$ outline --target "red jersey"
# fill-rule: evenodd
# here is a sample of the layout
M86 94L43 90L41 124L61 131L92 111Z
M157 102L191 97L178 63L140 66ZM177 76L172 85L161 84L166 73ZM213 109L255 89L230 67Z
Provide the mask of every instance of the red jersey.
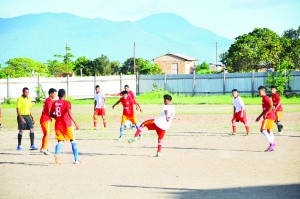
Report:
M270 109L271 105L271 101L269 97L267 95L263 97L262 100L262 104L263 112L266 113L266 111ZM271 119L275 120L276 118L276 116L274 112L273 111L272 109L265 117L267 119Z
M72 122L68 112L69 109L71 109L71 104L69 101L63 100L60 99L60 100L55 101L52 105L52 107L51 112L55 112L56 118L55 118L56 120L55 125L55 129L67 129L67 128L72 126Z
M272 99L274 107L277 107L278 103L279 105L280 99L280 95L277 93L273 94L272 95ZM283 111L282 105L280 104L276 110L277 111Z
M127 99L121 98L120 98L119 102L121 102L123 106L123 115L127 116L131 116L134 115L134 104L136 104L136 101L130 97L127 97Z
M132 97L130 98L135 99L135 96L133 92L132 91L128 91L128 97ZM119 95L122 96L122 92L120 92Z
M52 119L49 113L50 113L52 106L53 101L50 97L46 99L43 106L42 114L40 118L40 123L46 122L48 121L52 121Z

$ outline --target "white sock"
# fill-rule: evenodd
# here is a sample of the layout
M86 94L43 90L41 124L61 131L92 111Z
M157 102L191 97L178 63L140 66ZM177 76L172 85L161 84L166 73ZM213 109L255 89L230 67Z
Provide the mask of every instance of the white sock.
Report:
M272 132L269 134L271 139L271 144L274 144L274 134Z
M272 143L271 135L266 131L268 130L263 130L262 133L266 138L269 142L271 145Z

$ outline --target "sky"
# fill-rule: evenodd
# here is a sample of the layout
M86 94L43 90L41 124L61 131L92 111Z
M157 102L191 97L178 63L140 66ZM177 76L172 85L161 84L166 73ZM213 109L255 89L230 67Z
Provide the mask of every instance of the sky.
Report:
M280 35L287 29L298 28L300 24L300 0L0 0L0 18L10 18L26 14L30 14L46 12L61 13L70 13L87 18L102 18L115 21L135 21L147 16L158 13L174 13L183 17L195 26L208 29L222 36L233 39L242 34L250 32L255 28L269 28Z

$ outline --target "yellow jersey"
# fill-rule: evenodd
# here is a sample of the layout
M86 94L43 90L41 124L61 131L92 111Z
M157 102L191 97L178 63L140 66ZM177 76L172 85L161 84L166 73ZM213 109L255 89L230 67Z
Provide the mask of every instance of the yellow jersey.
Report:
M15 108L18 108L21 115L29 115L31 114L31 110L32 106L31 99L29 97L25 97L21 96L17 99L17 107Z

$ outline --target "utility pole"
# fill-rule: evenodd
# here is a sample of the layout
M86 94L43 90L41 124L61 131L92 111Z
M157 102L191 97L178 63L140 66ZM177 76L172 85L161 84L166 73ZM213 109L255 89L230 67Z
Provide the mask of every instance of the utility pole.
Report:
M218 60L218 42L216 42L216 66L217 68Z
M134 66L134 74L136 74L136 54L135 50L136 50L135 42L134 41L133 52Z
M68 67L68 47L66 42L66 64Z

